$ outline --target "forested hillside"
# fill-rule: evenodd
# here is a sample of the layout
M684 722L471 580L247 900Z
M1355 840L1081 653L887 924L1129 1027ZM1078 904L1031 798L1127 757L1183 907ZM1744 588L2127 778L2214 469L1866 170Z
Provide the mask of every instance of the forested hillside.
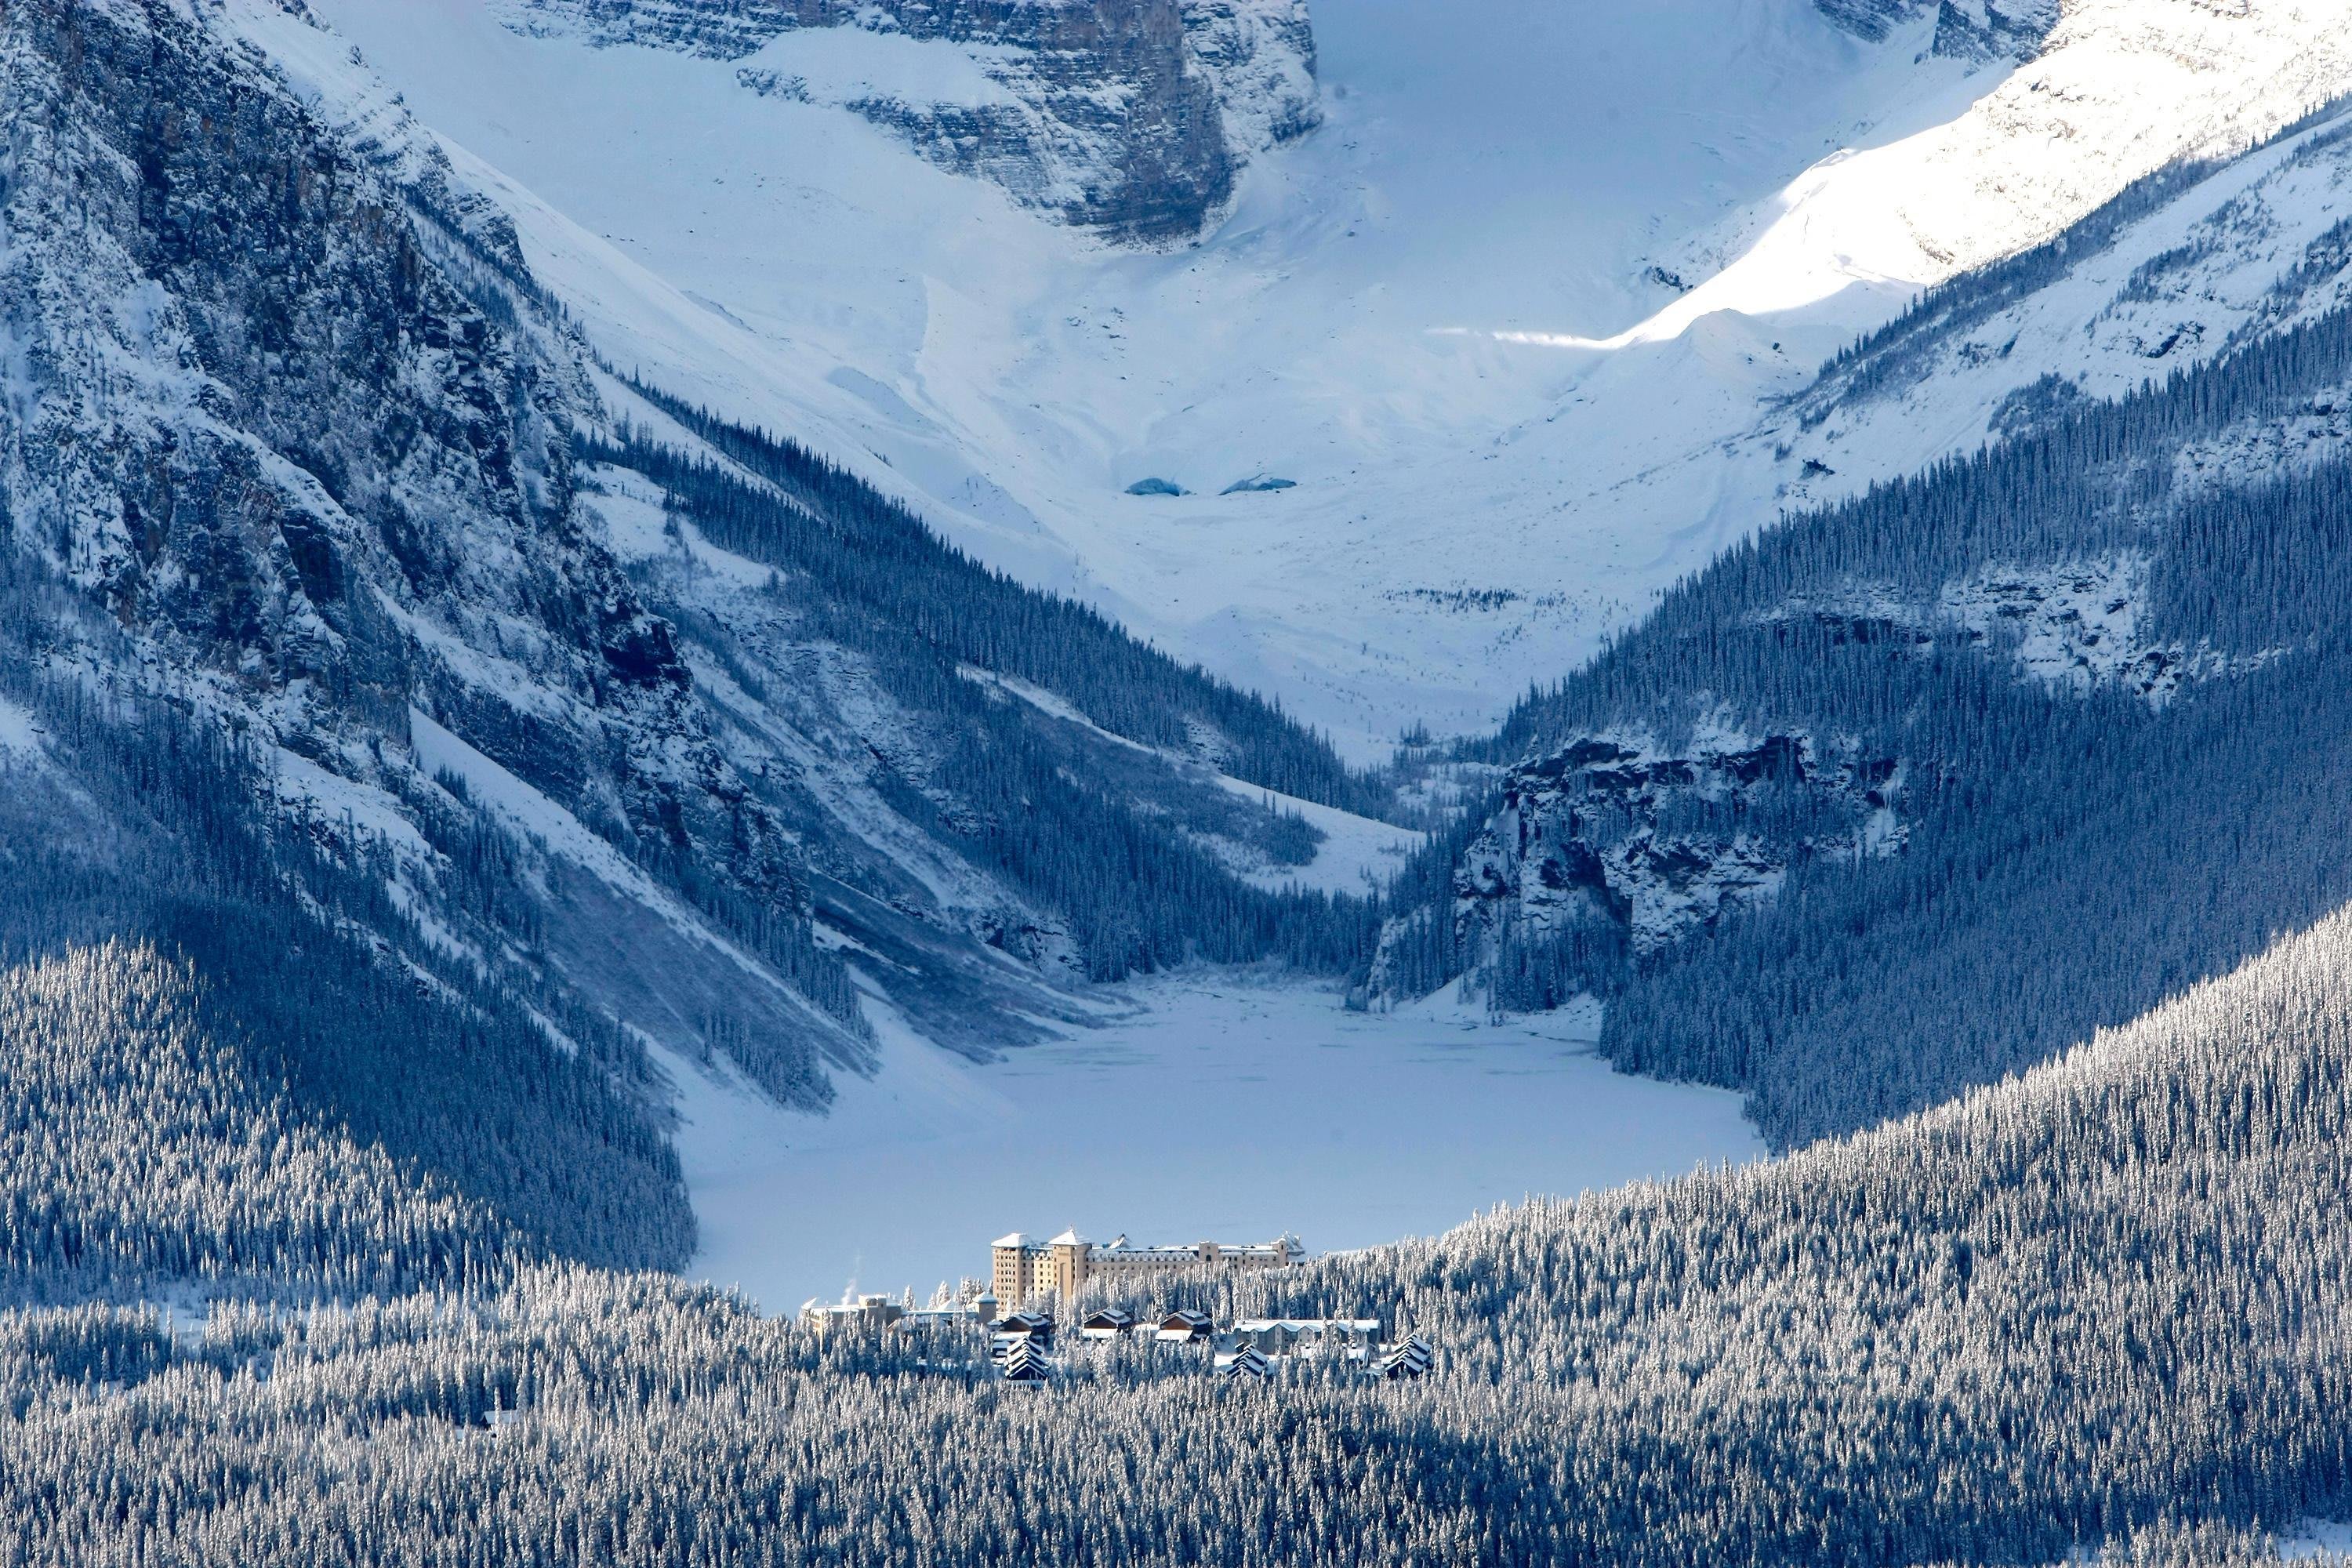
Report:
M247 1564L610 1563L2047 1563L2112 1542L2121 1563L2270 1561L2242 1532L2328 1515L2352 1500L2352 1368L2342 1350L2352 1274L2352 920L2337 914L2246 966L2011 1085L1785 1161L1501 1212L1438 1239L1326 1260L1298 1277L1240 1276L1229 1309L1380 1312L1441 1348L1429 1378L1384 1384L1337 1365L1228 1384L1178 1351L1084 1352L1049 1386L1006 1385L917 1336L824 1338L756 1315L730 1297L641 1276L530 1271L497 1294L420 1296L279 1315L217 1310L195 1343L171 1342L152 1314L86 1308L1 1316L0 1489L31 1564L227 1555Z
M1843 504L1790 519L1696 575L1592 666L1528 699L1497 740L1468 755L1503 769L1492 798L1415 869L1370 975L1375 989L1413 994L1469 970L1502 1006L1546 1006L1589 988L1612 999L1604 1047L1625 1068L1746 1088L1767 1135L1787 1147L1923 1107L2049 1057L2099 1026L2124 1022L2352 898L2352 868L2333 828L2352 804L2341 792L2352 479L2336 421L2352 381L2352 316L2341 307L2341 245L2281 283L2278 318L2237 351L2112 403L2046 394L2010 439ZM1997 302L2053 260L2026 258L1976 285ZM1831 372L1848 382L1910 342L1904 328ZM1921 321L1970 315L1957 288L1920 312Z
M615 1267L681 1267L695 1236L652 1065L640 1041L562 995L488 975L429 940L387 886L379 860L349 865L256 807L271 784L251 752L162 703L101 704L69 687L24 679L24 665L0 655L0 952L8 973L6 1109L12 1252L0 1289L11 1299L192 1287L306 1297L485 1276L512 1256L564 1256ZM499 838L450 837L457 900L488 922L518 923L529 900Z
M193 969L259 1095L277 1092L491 1205L545 1250L605 1264L677 1264L692 1237L663 1125L672 1078L691 1070L808 1109L872 1061L866 987L945 1044L984 1056L1075 1012L1074 987L1195 959L1289 958L1330 972L1358 961L1373 930L1367 891L1295 891L1322 846L1298 802L1381 811L1385 792L1267 703L1159 655L1095 614L974 566L872 489L793 444L724 425L652 388L614 383L524 262L506 215L459 186L437 149L346 139L210 10L37 0L0 16L0 91L9 121L0 256L10 354L0 420L0 674L13 873L1 925L13 955L110 941Z
M26 963L0 977L0 1051L6 1053L0 1232L7 1240L0 1287L13 1297L103 1295L160 1285L315 1296L494 1282L504 1260L494 1215L456 1199L435 1180L407 1181L382 1143L358 1144L302 1118L285 1091L273 1089L205 1001L191 973L145 952L108 944Z
M953 659L1029 681L1064 697L1095 722L1135 742L1181 752L1202 750L1234 776L1286 795L1359 812L1378 813L1390 803L1374 782L1344 767L1326 742L1283 720L1278 701L1272 706L1139 642L1081 603L1029 590L950 548L903 507L804 448L729 423L634 379L629 386L724 457L772 485L795 505L783 506L710 466L641 440L616 459L665 480L711 541L763 563L815 575L826 591L827 633L871 645L886 627L905 627Z

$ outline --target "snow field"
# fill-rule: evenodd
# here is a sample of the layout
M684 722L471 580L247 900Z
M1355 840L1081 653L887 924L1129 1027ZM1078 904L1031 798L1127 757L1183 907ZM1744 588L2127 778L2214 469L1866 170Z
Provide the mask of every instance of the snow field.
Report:
M1197 247L1140 255L1044 222L991 186L943 174L834 102L873 85L905 99L968 100L971 62L950 49L824 30L782 35L743 65L810 82L809 102L741 89L734 63L510 34L484 0L321 0L319 8L447 142L461 171L513 209L527 252L613 361L856 465L991 563L1087 598L1179 654L1268 692L1369 760L1416 718L1446 733L1486 726L1528 682L1579 663L1664 585L1776 514L1802 459L1730 450L1833 349L1890 314L1918 287L2042 238L2176 153L2242 142L2352 83L2352 0L2216 10L2130 0L2076 0L2038 58L2014 69L1926 58L1933 17L1866 47L1790 0L1663 0L1638 7L1538 0L1325 0L1316 9L1328 124L1250 165L1232 214ZM1982 434L1974 405L1886 434L1904 468ZM335 66L330 92L385 122L363 68ZM1283 492L1217 493L1258 473L1297 479ZM1151 476L1195 493L1171 499L1123 493Z

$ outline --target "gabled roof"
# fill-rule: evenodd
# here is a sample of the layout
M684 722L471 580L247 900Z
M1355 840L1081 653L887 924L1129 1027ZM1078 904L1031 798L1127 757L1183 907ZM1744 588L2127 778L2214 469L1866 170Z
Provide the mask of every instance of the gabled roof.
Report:
M1377 1320L1315 1319L1251 1319L1236 1321L1234 1326L1236 1332L1257 1333L1280 1329L1298 1333L1317 1333L1328 1331L1339 1331L1359 1334L1376 1333L1381 1326Z
M1071 1226L1053 1237L1047 1245L1054 1246L1081 1246L1091 1245Z
M1272 1365L1265 1355L1253 1347L1219 1358L1215 1369L1219 1374L1228 1377L1249 1376L1264 1378L1271 1376Z
M1433 1352L1426 1342L1414 1335L1382 1356L1375 1366L1376 1374L1383 1378L1417 1377L1426 1374L1433 1365Z

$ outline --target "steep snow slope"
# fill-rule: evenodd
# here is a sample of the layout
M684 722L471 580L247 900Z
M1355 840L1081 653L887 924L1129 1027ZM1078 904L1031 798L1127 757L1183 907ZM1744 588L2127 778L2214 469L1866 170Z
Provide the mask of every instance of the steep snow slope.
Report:
M1337 972L1369 931L1361 871L1412 837L1355 816L1379 792L1280 714L1140 647L1087 611L983 571L859 483L803 452L715 422L605 372L515 250L511 229L420 138L341 139L227 27L269 42L295 81L348 85L348 46L275 4L181 9L37 0L0 12L0 96L19 132L0 153L0 744L12 778L0 826L54 858L88 854L103 876L19 859L0 946L122 933L174 946L179 908L214 876L236 933L319 917L356 939L353 973L395 972L553 1050L610 1052L630 1100L653 1094L642 1047L736 1069L782 1101L822 1104L828 1070L870 1064L863 981L930 1037L982 1055L1079 1011L1076 986L1190 959L1288 957ZM1015 677L1098 722L1074 724L959 672ZM303 1066L338 1058L256 1026Z
M2180 152L2242 143L2351 83L2352 5L2072 0L2025 66L1998 50L1933 54L1950 20L1928 6L1880 7L1882 43L1779 0L1676 0L1643 5L1329 0L1316 12L1326 125L1245 171L1233 214L1201 247L1157 255L1108 248L908 153L893 133L825 103L742 92L739 68L827 81L842 75L841 41L787 32L741 63L517 35L485 0L317 0L478 182L515 210L526 249L615 362L866 466L963 543L1036 583L1076 589L1176 650L1271 690L1369 755L1416 715L1447 731L1488 723L1530 675L1572 665L1676 575L1767 519L1805 467L1769 438L1724 456L1834 347L1890 314L1916 287L2042 237ZM392 132L398 111L336 55L310 68L347 114ZM1958 420L1895 441L1890 466L1969 435ZM1222 493L1251 479L1296 480L1292 488ZM1150 479L1188 494L1128 495Z

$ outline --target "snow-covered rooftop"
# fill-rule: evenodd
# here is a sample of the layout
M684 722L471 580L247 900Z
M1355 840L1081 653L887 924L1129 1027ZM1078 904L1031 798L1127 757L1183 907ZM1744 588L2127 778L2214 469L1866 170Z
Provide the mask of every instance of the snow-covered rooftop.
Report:
M1236 1321L1233 1329L1239 1333L1264 1333L1278 1331L1288 1331L1295 1333L1314 1333L1336 1331L1368 1334L1379 1332L1381 1325L1377 1320L1331 1320L1252 1319Z

